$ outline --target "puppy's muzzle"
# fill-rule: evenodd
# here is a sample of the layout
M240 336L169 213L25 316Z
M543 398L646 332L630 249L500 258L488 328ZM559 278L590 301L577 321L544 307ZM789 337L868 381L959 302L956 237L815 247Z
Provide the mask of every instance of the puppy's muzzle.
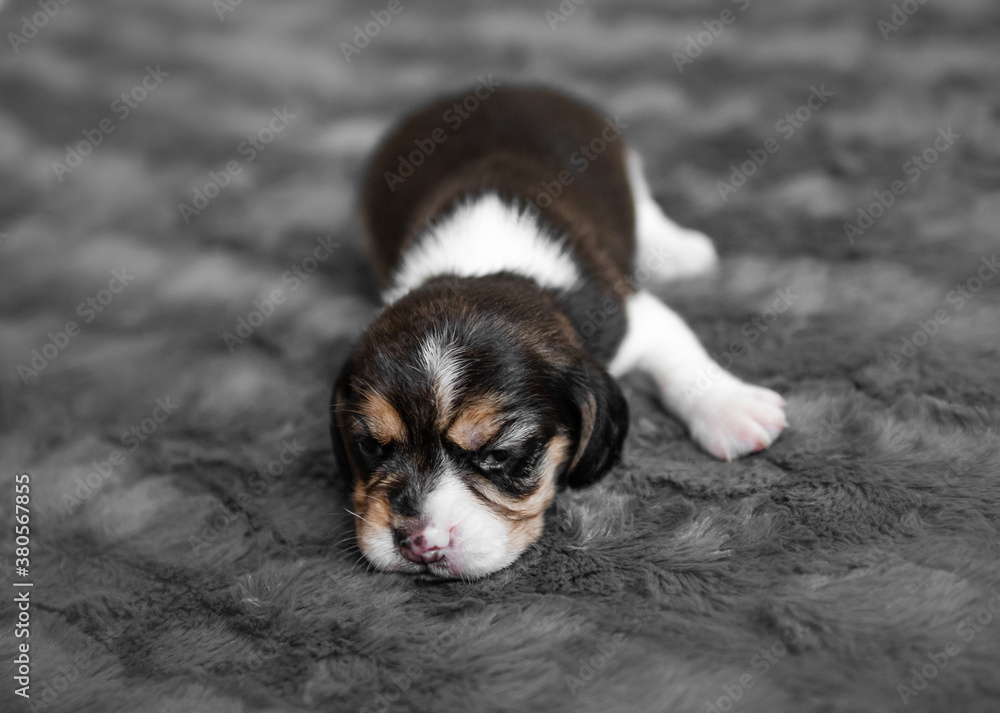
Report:
M394 541L402 556L407 560L420 564L427 564L439 561L446 557L451 540L451 532L430 524L419 524L411 528L395 528L394 533Z

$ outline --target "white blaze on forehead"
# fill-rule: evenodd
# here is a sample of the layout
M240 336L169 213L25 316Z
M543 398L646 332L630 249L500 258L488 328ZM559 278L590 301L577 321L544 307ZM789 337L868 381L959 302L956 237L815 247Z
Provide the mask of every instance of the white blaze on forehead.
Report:
M444 335L433 334L425 338L421 346L420 355L421 361L427 375L431 378L436 401L439 411L445 411L449 409L456 397L463 370L459 347L453 343L449 343Z
M464 277L478 277L509 271L532 279L545 288L571 288L580 278L579 270L562 241L539 223L535 217L516 205L505 203L496 194L486 194L462 204L443 221L431 225L418 237L394 275L393 287L383 295L389 304L434 276L453 275Z

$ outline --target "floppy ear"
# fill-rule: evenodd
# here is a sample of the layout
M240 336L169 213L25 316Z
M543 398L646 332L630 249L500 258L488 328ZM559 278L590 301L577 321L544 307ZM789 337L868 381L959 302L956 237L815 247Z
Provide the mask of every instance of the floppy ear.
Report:
M618 459L628 429L629 419L627 403L617 382L605 369L588 356L584 358L582 365L570 372L568 386L570 397L579 414L575 451L562 478L562 484L576 488L584 487L599 480Z

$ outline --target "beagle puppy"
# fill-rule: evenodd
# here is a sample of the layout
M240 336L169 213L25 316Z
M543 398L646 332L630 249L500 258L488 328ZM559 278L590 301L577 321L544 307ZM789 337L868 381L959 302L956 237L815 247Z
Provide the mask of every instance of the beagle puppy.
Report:
M364 179L360 213L386 304L342 369L331 402L333 444L341 474L352 478L358 544L363 555L379 569L474 579L508 566L542 534L545 513L559 488L587 486L602 477L619 457L628 426L628 407L615 378L636 367L653 376L665 406L684 422L693 440L717 459L730 460L768 447L786 425L783 399L772 391L745 383L714 363L684 320L642 285L706 273L718 259L710 239L668 220L652 197L637 155L627 148L619 123L575 99L547 88L499 88L440 99L403 120L376 152Z

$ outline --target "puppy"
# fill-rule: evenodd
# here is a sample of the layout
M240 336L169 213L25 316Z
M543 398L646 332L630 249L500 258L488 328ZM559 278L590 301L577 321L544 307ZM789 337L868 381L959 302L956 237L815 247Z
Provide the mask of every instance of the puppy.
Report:
M544 88L504 88L442 99L406 118L377 150L364 181L360 210L386 306L364 335L336 382L331 404L333 442L341 473L352 476L358 544L363 555L379 569L473 579L508 566L542 534L545 513L560 487L582 487L597 481L617 460L628 428L628 408L615 378L636 367L653 376L665 405L685 423L694 441L718 459L729 460L767 447L787 424L780 395L745 383L715 365L685 322L650 292L633 287L632 267L653 271L660 282L707 272L717 263L716 253L708 237L672 223L653 200L638 157L627 148L618 125L577 100Z

